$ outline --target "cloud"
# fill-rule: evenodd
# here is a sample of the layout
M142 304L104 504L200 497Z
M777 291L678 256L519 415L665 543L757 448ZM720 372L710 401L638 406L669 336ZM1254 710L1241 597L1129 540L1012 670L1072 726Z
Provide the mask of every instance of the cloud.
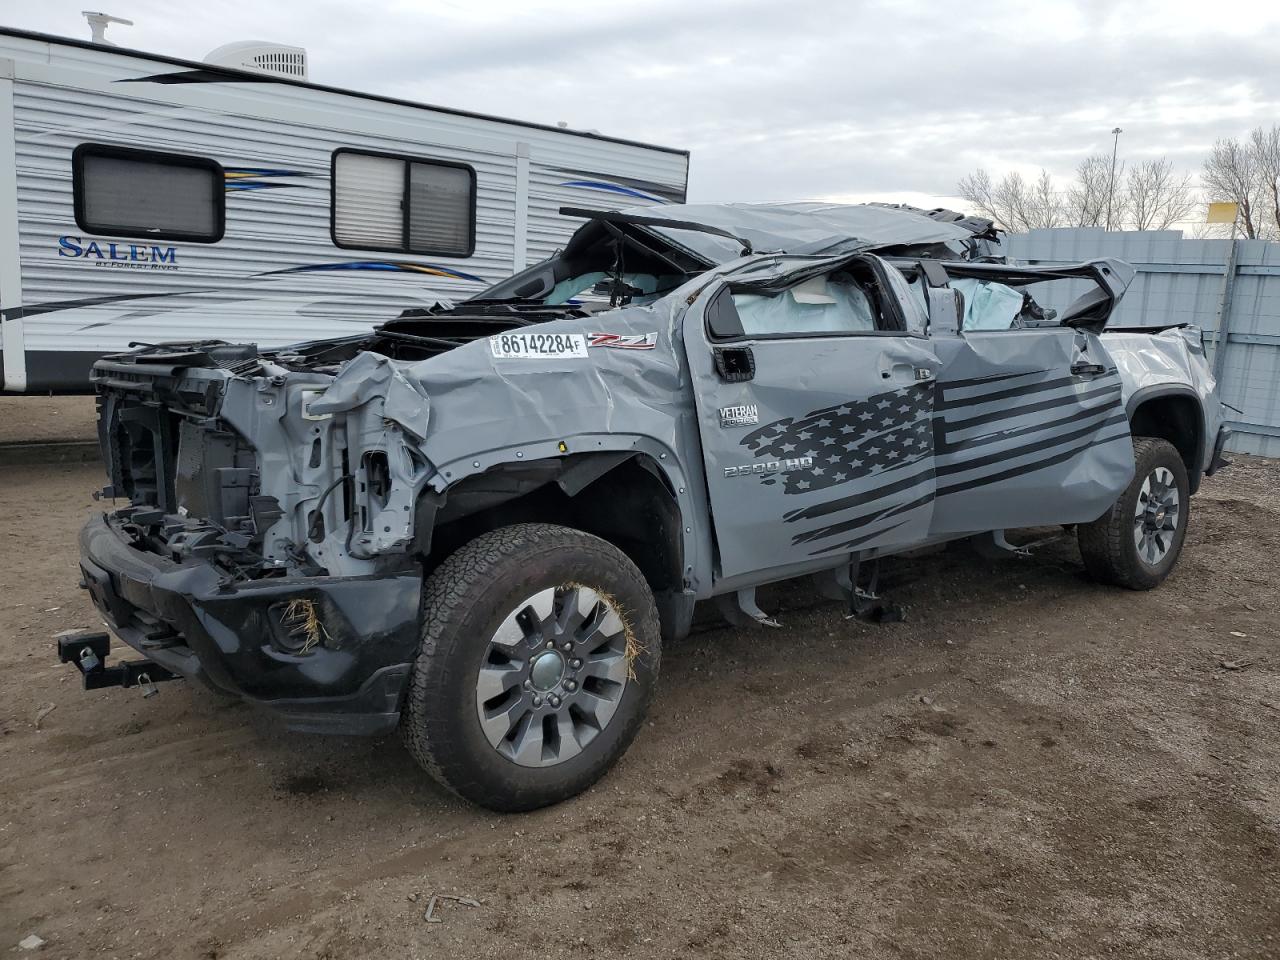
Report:
M1055 2L941 6L924 2L724 0L598 4L506 0L385 3L358 8L334 1L262 3L210 1L177 13L170 4L136 0L128 8L137 25L109 31L117 42L198 59L214 45L254 35L307 46L313 79L324 83L547 123L565 120L575 127L692 149L691 192L696 199L756 200L813 197L948 198L959 176L980 165L996 170L1045 168L1065 178L1084 155L1110 149L1110 128L1122 126L1121 154L1137 160L1166 154L1185 169L1194 169L1213 140L1280 117L1280 70L1274 69L1274 52L1280 44L1280 12L1264 6L1228 17L1217 6L1184 2ZM9 15L14 26L87 37L77 2L58 0Z

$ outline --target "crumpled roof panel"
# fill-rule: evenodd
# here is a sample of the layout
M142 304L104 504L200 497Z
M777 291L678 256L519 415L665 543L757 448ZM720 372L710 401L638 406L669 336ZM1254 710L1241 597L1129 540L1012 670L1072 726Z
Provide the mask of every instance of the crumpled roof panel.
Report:
M694 203L631 208L621 212L656 218L691 221L719 228L750 241L756 252L790 252L827 241L844 240L866 248L879 248L965 241L973 238L977 232L974 219L947 221L933 218L925 211L907 207L872 204L840 204L814 201L808 202L750 203ZM676 242L718 263L739 257L741 248L730 239L682 230L668 232L655 227Z

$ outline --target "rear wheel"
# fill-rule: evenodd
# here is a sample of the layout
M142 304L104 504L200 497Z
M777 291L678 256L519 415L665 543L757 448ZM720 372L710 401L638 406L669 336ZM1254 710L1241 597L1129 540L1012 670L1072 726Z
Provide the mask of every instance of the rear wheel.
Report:
M1134 438L1135 475L1130 484L1107 513L1094 522L1078 526L1078 540L1086 568L1095 579L1137 590L1151 589L1164 581L1177 561L1185 538L1189 513L1189 486L1186 468L1177 450L1165 440L1150 438Z
M607 771L634 738L655 690L660 656L660 635L654 599L640 571L621 551L597 537L550 524L519 524L484 534L449 557L424 584L424 632L401 723L406 741L418 762L444 785L470 801L501 811L527 810L564 800L588 787Z

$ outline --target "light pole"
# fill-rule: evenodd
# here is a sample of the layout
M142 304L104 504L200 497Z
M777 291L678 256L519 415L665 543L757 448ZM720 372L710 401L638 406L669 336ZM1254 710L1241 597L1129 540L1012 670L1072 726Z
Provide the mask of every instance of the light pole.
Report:
M1111 131L1114 137L1109 184L1106 223L1106 228L1109 232L1112 227L1112 212L1114 193L1117 157L1118 151L1118 137L1123 132L1121 128L1117 126Z

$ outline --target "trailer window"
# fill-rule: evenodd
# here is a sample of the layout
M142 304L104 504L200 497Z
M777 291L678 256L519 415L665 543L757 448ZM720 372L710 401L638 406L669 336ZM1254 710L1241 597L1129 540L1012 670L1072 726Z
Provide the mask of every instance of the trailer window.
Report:
M466 165L381 154L372 154L343 149L334 153L332 183L332 229L334 244L340 247L460 257L468 257L474 252L476 177L473 169Z
M205 158L97 145L80 145L73 154L73 189L76 220L81 229L89 233L140 238L216 242L223 237L225 221L223 169L215 161Z

